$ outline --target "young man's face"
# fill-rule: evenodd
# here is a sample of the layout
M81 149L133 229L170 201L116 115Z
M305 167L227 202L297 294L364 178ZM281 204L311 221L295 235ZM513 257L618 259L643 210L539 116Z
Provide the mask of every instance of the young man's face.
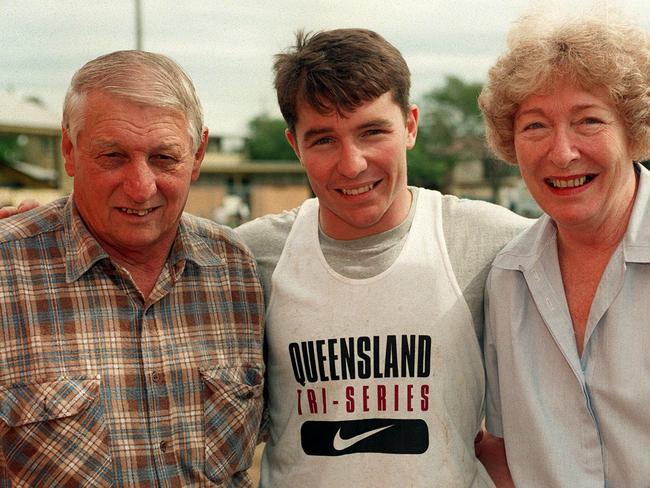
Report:
M392 97L391 93L387 92L374 100L363 104L354 111L344 113L342 117L336 113L323 116L306 103L299 104L294 134L287 131L287 138L305 169L313 190L320 202L320 224L323 231L332 238L349 240L376 234L393 228L401 223L407 216L410 208L411 197L407 187L406 152L414 146L417 132L418 108L412 105L406 118Z

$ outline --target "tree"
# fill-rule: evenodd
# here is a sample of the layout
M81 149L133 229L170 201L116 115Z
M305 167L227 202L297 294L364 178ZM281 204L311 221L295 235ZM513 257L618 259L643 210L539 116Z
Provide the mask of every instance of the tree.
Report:
M418 138L416 146L409 156L410 183L416 185L444 189L449 183L449 178L452 168L461 159L484 159L483 126L477 100L482 87L481 83L467 83L454 76L448 76L443 86L435 89L425 95L421 108Z
M248 125L249 135L245 144L245 149L248 156L251 160L264 161L298 161L291 147L288 143L284 135L286 126L284 120L271 117L267 115L259 115L251 120Z
M19 136L15 135L0 135L0 160L5 161L16 161L22 159L23 150L19 142Z

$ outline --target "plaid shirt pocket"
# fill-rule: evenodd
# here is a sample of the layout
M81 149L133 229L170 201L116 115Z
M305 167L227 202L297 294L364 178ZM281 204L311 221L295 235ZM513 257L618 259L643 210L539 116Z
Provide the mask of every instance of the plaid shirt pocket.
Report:
M107 431L99 398L100 378L89 378L71 379L65 378L40 383L12 385L8 387L0 387L0 446L4 468L0 485L17 487L42 486L106 487L112 485L111 457L109 453Z
M204 383L205 453L206 458L205 473L208 478L217 483L223 483L238 473L243 474L252 464L262 414L263 402L262 396L264 380L261 367L251 366L219 367L201 370L202 379Z

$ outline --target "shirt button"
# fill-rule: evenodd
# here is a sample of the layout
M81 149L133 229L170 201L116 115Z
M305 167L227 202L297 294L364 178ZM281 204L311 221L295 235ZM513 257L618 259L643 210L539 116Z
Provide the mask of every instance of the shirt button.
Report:
M165 453L167 449L167 442L163 440L163 441L160 442L159 447L162 452Z
M161 375L156 371L155 371L151 373L151 379L153 383L159 383L161 379Z

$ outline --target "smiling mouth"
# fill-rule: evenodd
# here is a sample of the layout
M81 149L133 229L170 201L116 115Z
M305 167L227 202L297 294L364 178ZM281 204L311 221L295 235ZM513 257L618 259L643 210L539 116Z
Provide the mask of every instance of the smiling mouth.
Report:
M545 180L551 187L560 189L567 188L575 188L580 187L588 183L594 179L597 175L584 175L579 177L567 179L560 179L550 178Z
M354 196L362 194L367 192L373 189L376 184L377 183L372 183L361 187L350 189L346 189L344 188L340 189L340 192L347 196Z
M122 207L123 208L120 208L121 211L130 215L146 216L154 210L153 208L145 209L134 209Z

